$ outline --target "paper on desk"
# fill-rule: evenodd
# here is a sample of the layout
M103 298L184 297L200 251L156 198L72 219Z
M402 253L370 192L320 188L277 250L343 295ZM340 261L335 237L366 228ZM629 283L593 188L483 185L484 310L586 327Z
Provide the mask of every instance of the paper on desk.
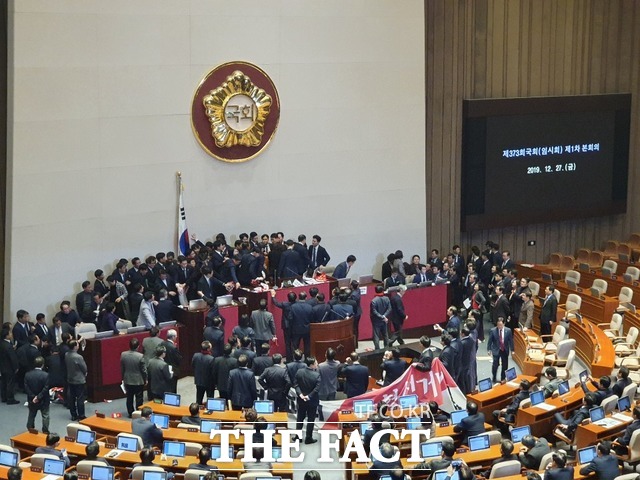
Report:
M519 387L520 385L520 383L519 382L509 381L511 382L507 382L507 386L508 385L512 387Z
M543 402L534 406L535 407L548 411L551 411L556 409L556 407L554 406Z
M598 422L594 422L595 424L604 428L612 428L622 424L623 423L619 421L612 418L607 418L599 420Z
M612 418L614 418L623 422L630 422L634 419L628 415L626 415L622 413L617 413L612 415Z

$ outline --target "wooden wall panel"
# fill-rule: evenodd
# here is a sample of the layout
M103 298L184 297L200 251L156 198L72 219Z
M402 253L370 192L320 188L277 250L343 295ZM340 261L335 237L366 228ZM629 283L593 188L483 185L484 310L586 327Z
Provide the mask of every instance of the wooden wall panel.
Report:
M427 233L428 247L446 251L455 243L460 243L467 253L472 245L483 246L486 240L492 240L509 250L518 261L545 262L550 252L558 251L569 254L581 247L600 248L609 238L626 239L631 232L640 231L640 190L636 185L640 178L640 123L637 119L640 91L640 3L632 0L484 0L425 0L426 88ZM466 98L486 98L614 93L629 92L633 93L629 173L630 177L627 215L460 233L460 217L462 100ZM527 247L527 240L536 240L536 247Z

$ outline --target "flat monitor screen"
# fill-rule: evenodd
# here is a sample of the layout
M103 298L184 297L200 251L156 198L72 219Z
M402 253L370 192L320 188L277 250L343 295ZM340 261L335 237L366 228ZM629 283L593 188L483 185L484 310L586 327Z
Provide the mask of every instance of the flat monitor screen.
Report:
M76 443L87 445L95 441L96 437L96 433L92 431L82 430L80 429L76 431Z
M448 472L445 470L441 470L443 471L438 471L434 473L433 479L436 480L459 480L459 476L458 471L454 471L450 478L448 475Z
M579 464L586 464L591 462L596 456L596 446L591 446L578 450L578 458Z
M64 475L65 464L63 460L45 459L43 467L43 473L49 475L53 475L60 476Z
M0 465L11 467L18 465L18 454L14 452L5 451L0 449Z
M167 480L167 472L145 471L143 473L142 480Z
M180 396L179 394L169 393L168 392L164 394L164 396L163 403L167 405L174 406L179 406L180 404Z
M186 444L182 442L168 441L164 441L163 446L163 454L167 456L176 457L184 457L186 453Z
M630 410L631 404L630 397L628 396L624 396L619 399L617 403L618 403L618 410L621 412Z
M435 442L431 443L423 443L420 445L421 453L421 458L426 458L437 457L441 455L442 449L442 442Z
M451 424L454 425L458 425L461 421L463 419L467 417L469 413L465 410L458 410L460 411L455 411L451 412Z
M375 410L375 408L373 400L357 400L353 402L353 410L356 415L367 415Z
M422 426L421 419L420 417L407 417L406 419L406 423L407 429L412 430L418 429Z
M522 438L527 435L531 434L530 426L529 425L525 425L525 426L514 428L511 431L511 438L514 443L516 443L521 442Z
M258 414L270 414L274 413L274 402L270 400L255 400L254 403L254 408Z
M414 394L412 395L407 395L401 396L398 398L398 402L401 408L403 409L415 407L418 405L418 396Z
M533 392L530 395L531 405L534 406L544 402L545 398L543 389L539 391Z
M221 422L219 422L208 420L202 420L201 422L200 429L201 433L209 433L213 430L220 430L221 428Z
M138 438L125 435L119 435L117 438L117 449L127 451L136 452L138 448Z
M372 283L373 279L373 275L364 275L359 277L359 284L362 285L366 285Z
M558 391L559 395L563 395L569 392L570 388L569 383L568 381L562 381L558 386Z
M211 399L207 399L207 410L216 412L220 412L225 411L226 407L226 400L221 398L215 398Z
M360 425L360 430L361 436L364 436L365 432L370 429L372 428L371 422L361 422Z
M516 371L514 367L510 367L512 368L507 369L505 373L506 377L506 381L509 382L515 380L517 376Z
M476 436L469 437L468 441L470 450L473 451L488 449L490 446L489 435L478 435Z
M168 415L156 414L152 414L151 417L151 422L155 424L158 428L163 429L167 429L169 426L169 417Z
M113 480L115 471L114 472L114 467L108 466L93 466L91 473L91 480Z
M211 451L211 458L214 459L220 459L222 456L221 446L219 445L211 445L210 449ZM228 451L228 457L232 459L234 458L234 451L232 446L229 446Z
M598 407L591 408L589 412L590 414L590 418L592 422L596 422L603 419L605 415L603 407L598 406Z
M586 382L587 378L588 378L589 374L587 370L583 370L579 375L579 381L582 383Z
M478 388L479 392L484 392L491 389L492 387L492 382L491 378L487 378L480 380L478 384Z
M282 447L272 447L272 458L274 458L276 460L280 459L282 455Z

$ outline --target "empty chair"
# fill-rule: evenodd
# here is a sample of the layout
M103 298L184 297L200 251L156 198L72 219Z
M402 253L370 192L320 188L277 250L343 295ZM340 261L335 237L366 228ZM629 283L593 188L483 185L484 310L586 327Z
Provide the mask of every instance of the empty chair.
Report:
M557 346L557 350L554 354L546 355L545 358L545 363L550 364L556 366L562 366L566 365L568 357L570 352L575 349L576 343L576 339L561 340Z
M199 469L187 469L184 474L184 480L199 480L202 475L206 473Z
M606 242L604 250L604 254L607 256L616 256L618 250L619 242L615 240L610 240Z
M496 464L492 467L491 472L489 479L499 478L504 477L520 474L521 464L518 460L510 460Z
M492 430L479 435L484 435L488 437L489 439L489 444L492 445L499 445L502 439L502 435L500 431L498 430Z
M119 319L116 323L116 328L117 328L119 332L125 332L126 334L127 329L132 327L133 326L131 321L122 319Z
M625 272L625 276L629 275L632 280L636 281L640 280L640 269L637 267L632 266L628 266Z
M610 396L606 398L601 402L601 406L603 407L605 414L611 413L616 408L619 397L616 395L610 395Z
M622 332L622 326L623 316L617 313L614 313L610 323L603 323L596 325L602 329L607 337L611 339L617 338L621 336Z
M622 397L628 396L632 402L633 402L637 392L637 386L636 384L632 382L624 388L622 393Z
M538 297L540 290L540 284L534 281L530 281L528 285L532 293L532 297L534 298Z
M187 456L197 456L199 451L203 448L203 445L199 443L195 442L185 442L185 452Z
M80 475L86 475L90 478L91 476L93 466L100 466L104 467L105 463L101 461L91 460L80 460L76 466L77 473Z
M522 400L519 405L519 409L523 409L528 408L531 406L531 402L530 398L525 398L527 399ZM435 437L433 438L437 438L439 437Z
M560 303L561 295L561 293L559 289L555 289L553 293L556 298L557 302Z
M571 350L568 355L566 363L564 367L556 367L557 378L560 378L568 381L571 377L571 372L575 358L576 354L575 350Z
M77 325L75 328L75 337L81 337L85 339L89 339L94 338L97 332L97 328L95 324L91 323L82 323Z
M582 297L576 294L569 294L566 299L566 303L562 305L557 306L564 308L567 313L571 313L579 311L581 306L582 301Z
M630 236L628 244L633 248L640 248L640 233L632 233Z
M562 258L561 264L559 270L565 272L573 269L575 264L575 260L573 256L567 255Z
M604 269L606 268L610 270L612 274L616 274L617 273L618 265L616 261L612 260L608 259L610 260L605 260L602 266L603 270Z
M627 368L632 371L630 373L640 370L640 344L636 349L636 351L629 355L623 356L619 356L615 358L615 366L618 368L622 366L628 367ZM633 377L632 381L639 383L640 381L640 371L637 377ZM630 374L630 378L632 377Z
M546 343L543 343L541 348L547 353L552 353L557 351L558 344L565 339L566 335L566 329L563 325L557 324L552 335L544 335L540 336L541 340ZM532 348L536 348L536 345L532 345Z
M570 270L566 272L565 277L565 282L569 280L573 281L577 285L579 285L581 277L581 273L577 271L573 270Z
M628 464L633 466L640 463L640 429L638 429L633 432L628 447L628 453L624 455L618 455L612 452L618 459ZM633 475L638 476L635 472Z
M551 253L550 256L549 261L547 265L548 268L556 269L560 268L562 263L563 255L562 253L556 253Z
M604 256L603 252L594 250L590 252L589 259L589 266L592 268L598 268L602 267L604 260Z
M592 288L596 288L600 291L601 295L605 295L607 291L608 287L608 284L606 280L600 279L594 279L592 286Z
M614 341L615 345L614 349L616 356L623 356L630 355L637 346L636 343L638 337L639 331L637 327L631 327L627 333L627 335L623 337L617 337Z
M628 309L621 304L628 303L632 303L633 297L633 290L629 287L624 286L626 287L621 287L620 292L618 296L618 299L620 304L618 308L619 309L627 310Z
M79 423L73 422L72 422L67 425L66 432L67 430L67 436L75 438L78 430L91 431L91 428L85 425Z
M589 264L590 250L585 248L582 248L577 251L576 258L576 263L579 264L583 263L585 264Z
M47 459L60 460L60 457L50 454L33 454L29 460L30 466L42 469L44 466L44 461Z
M632 255L632 249L630 245L626 243L620 243L617 249L617 253L618 259L622 261L627 262L631 259Z
M332 275L335 270L336 266L334 265L328 265L324 267L323 272L327 275Z

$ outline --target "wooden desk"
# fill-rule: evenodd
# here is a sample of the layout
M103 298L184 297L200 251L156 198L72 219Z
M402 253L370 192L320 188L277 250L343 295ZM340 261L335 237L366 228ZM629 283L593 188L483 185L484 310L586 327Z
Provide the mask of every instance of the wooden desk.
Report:
M618 425L608 428L607 428L590 423L586 425L579 425L576 430L575 438L578 449L592 445L596 445L599 441L610 439L619 435L633 420L630 412L625 412L624 414L628 419Z
M484 413L485 418L493 418L492 414L494 410L498 410L504 407L510 403L513 397L519 390L519 385L522 380L529 380L532 384L538 382L538 377L531 375L520 375L511 383L506 383L498 385L494 385L490 390L483 392L479 392L467 395L468 399L475 402L478 406L478 411ZM536 373L540 374L540 368Z
M172 420L180 420L184 416L189 416L189 411L188 406L173 406L152 402L147 402L140 407L150 407L154 413L169 415ZM209 420L220 421L226 423L241 423L245 422L243 411L228 410L223 412L213 412L207 415L206 411L201 411L201 418ZM278 412L271 414L267 414L261 415L270 423L275 423L278 425L286 427L288 423L288 413L284 412Z
M41 472L34 472L29 469L22 469L22 480L39 480L43 479L46 475ZM5 480L8 478L8 473L9 467L4 466L0 466L0 479Z
M576 339L576 354L585 364L590 365L591 375L596 378L606 375L610 375L614 367L615 356L614 346L611 340L606 335L602 329L597 326L597 321L586 316L583 316L583 325L575 318L570 319L569 338ZM592 336L590 326L594 327ZM599 349L596 354L597 347Z
M11 445L19 450L21 458L33 455L37 447L42 447L46 446L46 439L47 435L43 433L34 434L27 431L11 438ZM58 449L62 449L65 448L70 455L74 455L80 457L86 456L85 445L67 441L62 436Z
M513 359L520 369L523 375L531 377L532 376L539 380L544 365L544 361L536 361L528 357L527 352L527 345L526 340L527 334L518 329L513 332L514 344L514 352ZM531 333L536 333L534 332L527 331Z

